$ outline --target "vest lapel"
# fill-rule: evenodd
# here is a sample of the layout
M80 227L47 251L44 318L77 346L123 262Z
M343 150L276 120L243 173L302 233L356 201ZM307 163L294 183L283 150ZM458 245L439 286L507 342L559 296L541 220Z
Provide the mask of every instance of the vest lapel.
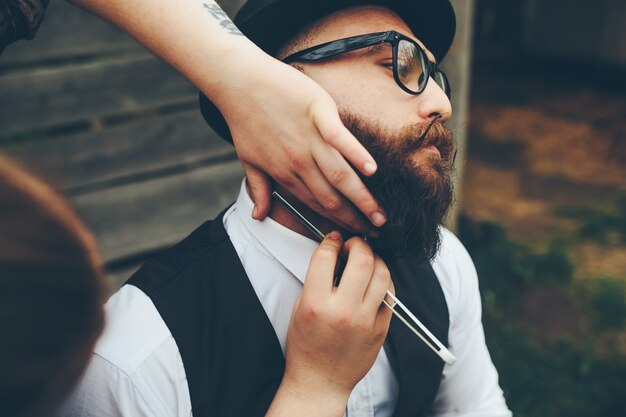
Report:
M188 382L194 417L263 417L277 392L285 370L285 361L281 347L272 325L264 310L226 233L221 217L202 226L186 239L163 255L143 266L128 282L140 288L151 298L175 339L180 352Z

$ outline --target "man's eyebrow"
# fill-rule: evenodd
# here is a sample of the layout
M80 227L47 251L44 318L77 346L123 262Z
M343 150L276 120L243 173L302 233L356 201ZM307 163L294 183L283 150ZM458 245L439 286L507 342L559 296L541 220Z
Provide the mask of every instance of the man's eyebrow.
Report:
M382 42L359 50L360 55L365 56L375 55L375 54L392 47L388 42ZM422 46L420 46L424 51L428 59L437 64L437 61L433 54Z
M360 51L360 55L367 56L376 54L386 49L387 49L391 50L391 46L389 43L383 42L361 49Z

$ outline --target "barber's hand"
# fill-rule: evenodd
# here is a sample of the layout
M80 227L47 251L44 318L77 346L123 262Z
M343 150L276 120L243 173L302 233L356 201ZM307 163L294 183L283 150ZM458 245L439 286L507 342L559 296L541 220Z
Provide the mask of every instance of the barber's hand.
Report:
M256 207L252 217L262 219L268 215L271 207L271 177L308 206L341 226L351 230L364 233L373 226L382 226L386 220L382 209L364 185L348 161L365 175L372 175L376 170L376 163L366 150L344 126L341 122L336 104L329 94L310 78L293 68L263 54L255 54L247 61L241 62L238 69L246 72L234 77L238 84L223 88L228 97L221 96L217 104L224 115L231 130L236 150L246 172L251 195ZM239 59L247 55L242 51L238 51ZM367 219L357 214L359 209Z
M371 368L381 349L387 333L392 313L382 303L388 289L393 289L389 271L383 261L374 255L368 244L359 238L350 239L346 245L349 256L339 287L332 286L336 260L342 246L342 240L338 232L331 232L312 256L303 291L294 308L287 338L286 357L286 370L281 388L287 387L305 398L324 402L329 408L338 403L342 411L353 388Z

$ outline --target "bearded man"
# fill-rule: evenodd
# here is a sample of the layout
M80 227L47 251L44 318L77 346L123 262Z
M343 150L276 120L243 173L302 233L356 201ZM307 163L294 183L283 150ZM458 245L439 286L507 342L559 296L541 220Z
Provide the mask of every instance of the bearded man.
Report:
M305 3L283 0L249 0L234 21L244 33L266 51L299 69L326 89L336 101L345 124L378 161L378 174L363 180L388 213L388 223L366 241L356 236L343 244L338 229L347 237L351 232L323 218L279 189L313 224L329 235L319 247L308 229L283 205L275 203L269 219L260 222L252 219L253 204L244 181L237 201L216 219L201 226L181 243L145 264L106 305L108 325L94 353L92 364L69 407L69 414L79 416L343 416L510 416L484 340L477 278L473 263L460 242L441 225L452 199L451 162L454 153L451 133L442 125L451 115L448 81L437 65L450 47L455 28L453 11L447 0L331 0ZM389 288L459 360L448 366L398 320L390 320L390 313L382 304ZM204 117L224 138L231 139L226 122L206 98L200 99ZM333 286L336 259L342 245L349 255L339 285Z

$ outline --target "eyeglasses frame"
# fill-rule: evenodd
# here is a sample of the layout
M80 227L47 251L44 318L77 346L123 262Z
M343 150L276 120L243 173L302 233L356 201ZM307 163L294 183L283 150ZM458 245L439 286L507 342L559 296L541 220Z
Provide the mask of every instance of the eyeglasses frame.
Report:
M424 91L431 76L441 75L444 83L446 87L441 86L448 98L451 98L451 86L445 73L439 69L437 64L428 58L423 48L414 40L405 35L395 31L386 31L349 37L336 40L313 46L292 54L282 60L284 63L289 64L298 61L315 61L333 57L341 54L384 43L389 43L392 45L393 71L394 78L397 84L406 92L412 95L416 95L420 94ZM425 81L415 92L409 88L400 80L398 68L398 44L403 40L412 43L419 50L421 64L424 71Z

